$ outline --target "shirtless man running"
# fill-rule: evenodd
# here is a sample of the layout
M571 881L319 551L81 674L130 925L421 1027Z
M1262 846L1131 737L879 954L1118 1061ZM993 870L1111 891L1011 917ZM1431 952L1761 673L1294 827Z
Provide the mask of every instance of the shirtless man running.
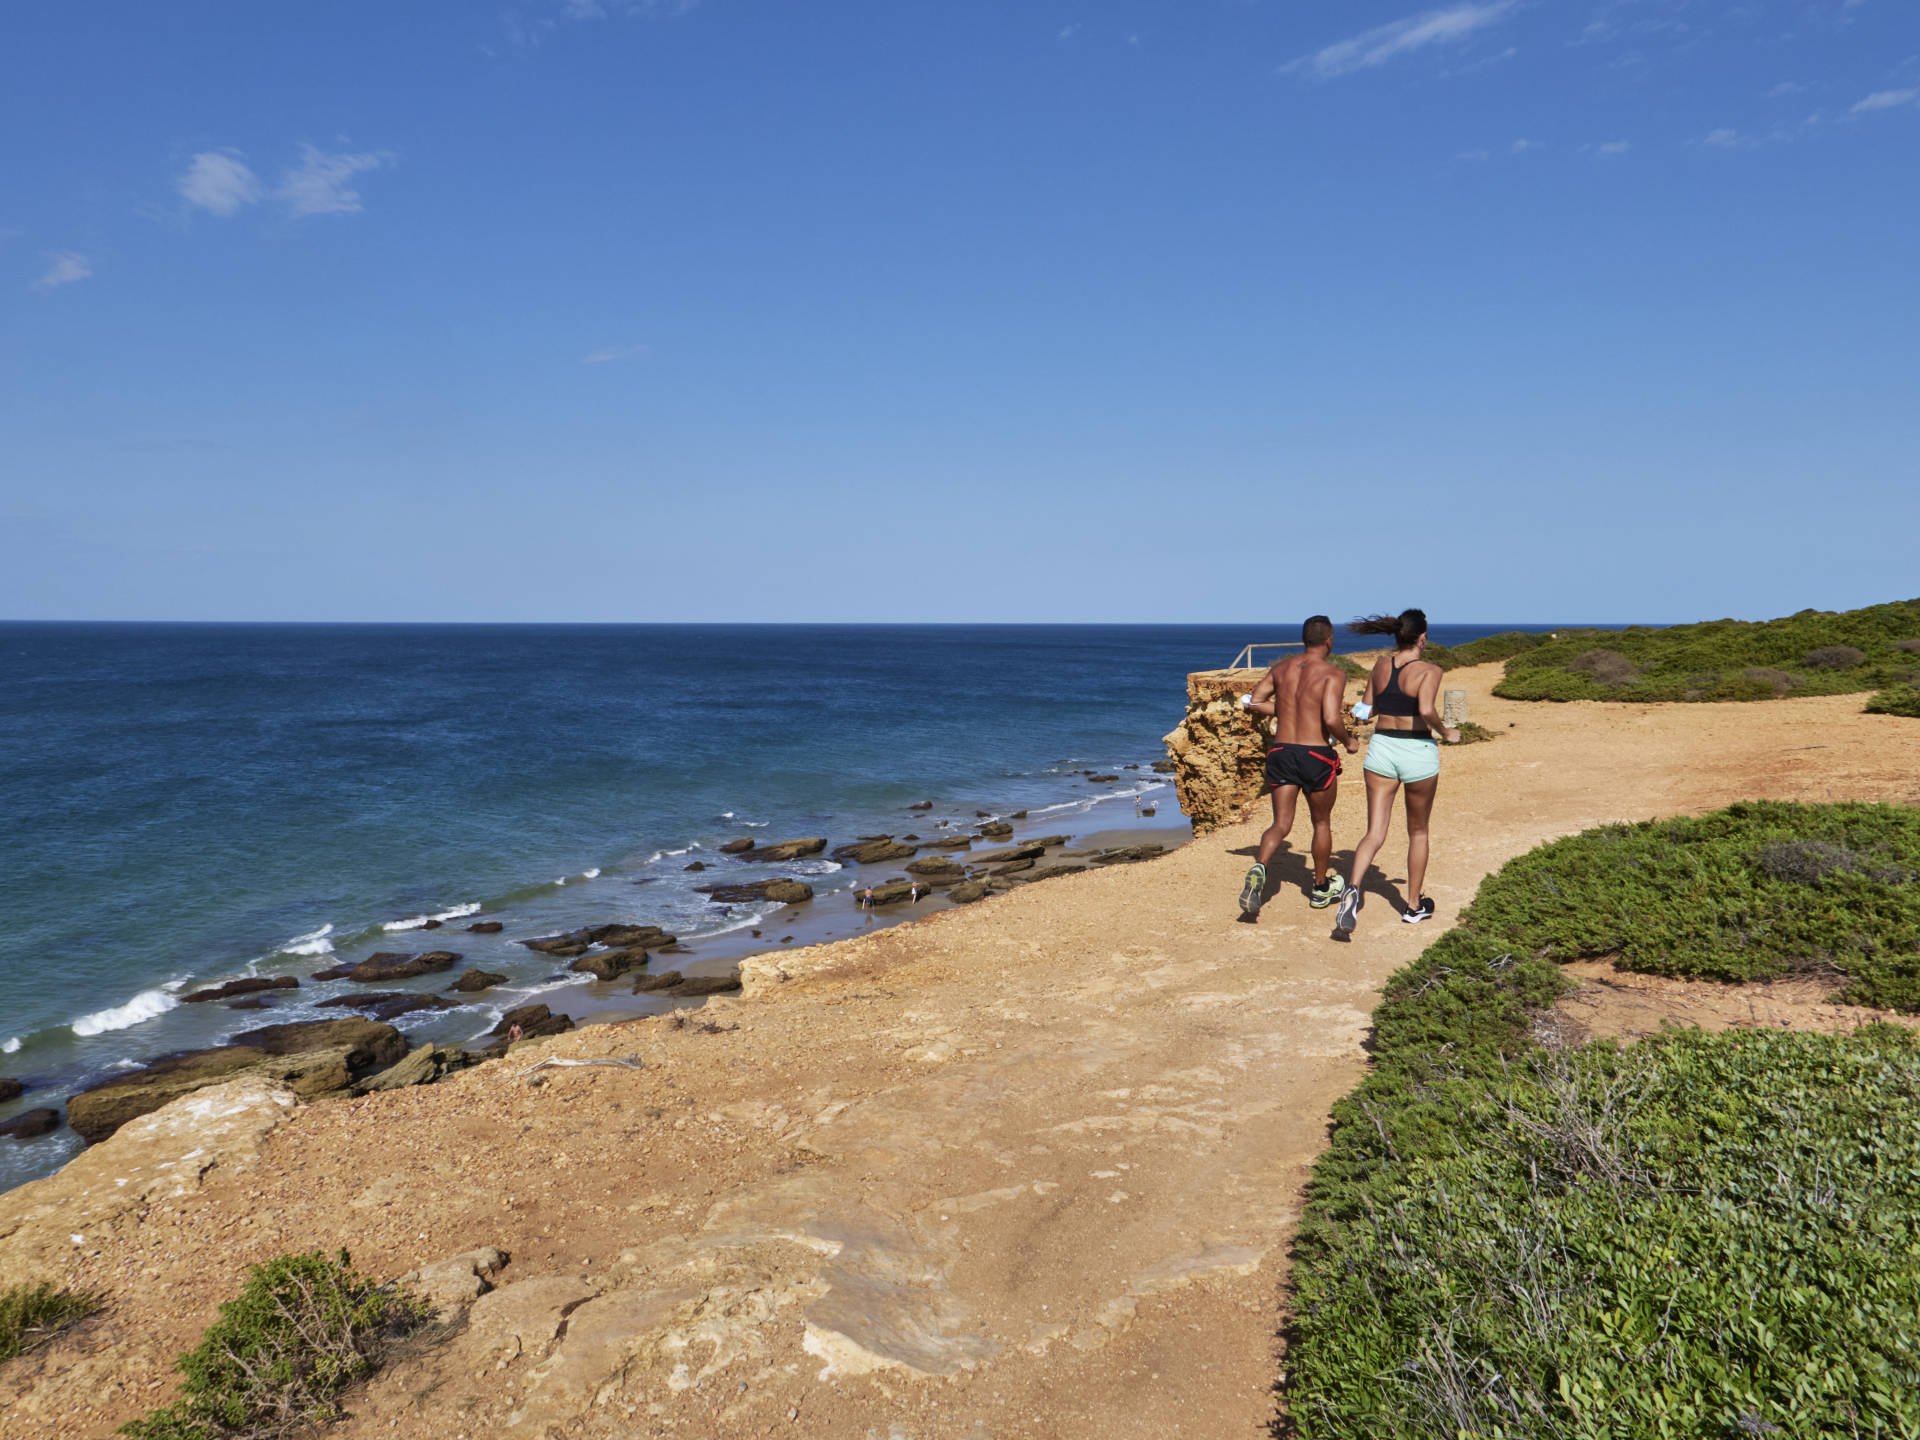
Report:
M1305 790L1312 822L1313 887L1309 899L1313 908L1323 908L1337 901L1346 886L1343 876L1329 873L1332 848L1331 817L1341 765L1333 745L1337 740L1351 755L1358 745L1345 726L1342 711L1346 675L1330 658L1334 629L1327 615L1308 618L1302 628L1303 653L1274 664L1242 705L1254 712L1275 716L1275 744L1266 752L1265 780L1272 788L1273 822L1260 839L1257 862L1248 872L1240 899L1241 910L1249 919L1258 917L1267 882L1266 867L1293 826L1299 794Z

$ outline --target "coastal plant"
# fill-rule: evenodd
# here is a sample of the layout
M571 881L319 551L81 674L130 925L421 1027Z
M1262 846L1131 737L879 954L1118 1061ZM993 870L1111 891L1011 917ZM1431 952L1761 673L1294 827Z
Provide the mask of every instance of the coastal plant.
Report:
M1903 683L1920 618L1920 599L1843 612L1807 611L1763 623L1722 620L1660 628L1637 626L1618 631L1562 630L1510 655L1495 693L1507 699L1559 701L1598 699L1633 702L1759 700L1872 691Z
M354 1271L344 1248L332 1259L318 1252L284 1255L252 1268L238 1296L220 1306L220 1319L206 1331L198 1348L180 1356L177 1365L183 1376L179 1401L121 1428L136 1440L258 1440L285 1435L339 1417L339 1392L375 1373L400 1338L424 1325L430 1310L424 1302L380 1286Z
M1509 631L1452 646L1429 643L1422 657L1446 670L1504 661L1548 642L1548 635L1525 632Z
M105 1297L96 1290L74 1290L58 1287L48 1281L35 1284L20 1283L0 1291L0 1364L45 1344L61 1331L104 1308Z
M1910 683L1887 687L1871 696L1864 706L1865 713L1892 715L1920 719L1920 686Z
M1606 929L1636 942L1639 915L1672 932L1671 914L1745 872L1751 889L1795 895L1824 914L1823 948L1846 952L1850 917L1818 903L1832 886L1913 886L1920 822L1895 807L1755 805L1698 818L1691 831L1615 825L1541 847L1490 876L1458 926L1388 981L1376 1013L1370 1074L1336 1109L1332 1143L1315 1168L1296 1245L1285 1388L1289 1428L1303 1437L1579 1437L1803 1435L1920 1436L1920 1041L1906 1028L1872 1024L1843 1037L1758 1030L1674 1032L1627 1048L1608 1042L1568 1048L1547 1015L1564 986L1554 962L1590 952ZM1583 928L1582 907L1607 906L1608 882L1634 885L1599 928Z

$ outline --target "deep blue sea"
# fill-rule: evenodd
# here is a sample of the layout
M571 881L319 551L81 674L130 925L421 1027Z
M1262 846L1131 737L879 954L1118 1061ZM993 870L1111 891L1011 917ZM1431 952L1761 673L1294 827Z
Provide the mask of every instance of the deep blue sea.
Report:
M1297 625L1210 627L427 626L0 624L0 1070L33 1086L0 1119L142 1060L268 1022L347 1014L310 1005L349 986L311 982L314 968L384 949L450 948L514 981L464 1008L400 1022L413 1037L457 1042L485 1031L503 1006L581 982L516 941L595 920L655 922L693 941L755 926L759 910L715 906L691 887L727 875L683 869L727 839L920 831L1026 808L1038 828L1075 834L1128 826L1138 801L1175 810L1171 785L1146 769L1183 711L1185 674L1228 664L1245 642L1294 637ZM177 1003L181 991L243 974L301 976L268 1013ZM0 1139L0 1188L52 1169L78 1145L65 1131L30 1143ZM852 917L852 874L823 859L784 866ZM1435 626L1434 639L1453 643L1502 629L1546 626ZM507 922L498 938L463 933L479 915ZM1085 768L1120 773L1119 785L1090 786ZM447 922L430 936L412 933L429 916Z

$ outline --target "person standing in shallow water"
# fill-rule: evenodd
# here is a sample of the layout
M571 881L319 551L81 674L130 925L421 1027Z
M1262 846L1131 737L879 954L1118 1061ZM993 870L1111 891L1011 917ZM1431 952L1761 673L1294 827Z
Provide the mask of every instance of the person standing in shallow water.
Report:
M1362 699L1376 722L1364 764L1369 829L1356 850L1335 923L1334 938L1347 941L1356 927L1367 873L1389 834L1395 795L1404 785L1408 835L1408 904L1401 918L1407 923L1419 923L1434 916L1434 902L1422 893L1429 854L1429 824L1440 767L1438 740L1459 743L1459 732L1446 724L1436 709L1443 672L1439 666L1422 658L1427 642L1427 618L1421 609L1409 609L1396 616L1371 616L1354 621L1348 628L1354 635L1392 635L1395 651L1375 663Z
M1334 631L1328 616L1310 617L1302 626L1303 653L1275 663L1243 703L1245 709L1275 717L1275 743L1266 754L1265 779L1272 790L1273 822L1261 838L1256 861L1247 874L1240 900L1242 913L1256 919L1264 900L1268 864L1292 828L1300 795L1305 792L1312 821L1313 885L1308 899L1315 908L1323 908L1339 897L1346 883L1336 874L1329 874L1332 846L1330 821L1342 763L1333 747L1336 741L1353 754L1358 746L1345 727L1342 711L1346 672L1329 659Z

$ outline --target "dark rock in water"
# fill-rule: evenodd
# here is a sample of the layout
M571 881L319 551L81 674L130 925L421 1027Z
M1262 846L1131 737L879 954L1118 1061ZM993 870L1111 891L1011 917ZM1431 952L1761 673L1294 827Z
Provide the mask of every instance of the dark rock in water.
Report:
M679 984L684 978L681 972L674 970L655 975L643 975L636 978L633 988L635 994L664 992Z
M981 837L998 839L1011 837L1014 828L1009 822L991 822L978 827L978 832Z
M718 847L720 853L732 855L745 853L754 849L756 842L750 837L743 837L725 843Z
M415 956L396 952L378 952L350 968L346 978L362 983L390 982L449 969L463 958L455 952L434 951Z
M933 856L913 861L905 867L909 874L924 878L936 876L960 876L964 874L964 867L958 862L943 856Z
M1038 844L1024 844L1017 846L1004 848L977 854L969 857L975 864L1002 864L1019 860L1031 861L1040 858L1044 853L1044 847Z
M620 948L633 947L652 948L672 943L675 938L657 927L618 923L609 923L552 936L519 942L526 948L564 958L579 956L596 944Z
M765 899L767 887L771 882L738 883L696 887L696 893L706 894L713 904L746 904Z
M929 848L948 850L957 850L970 848L973 842L973 837L967 836L953 836L929 842Z
M317 972L313 972L310 978L316 981L331 981L349 978L354 967L352 964L341 964Z
M1137 770L1141 767L1136 763L1124 765L1122 768L1129 770Z
M1177 767L1173 761L1164 759L1152 762L1150 769L1156 773L1167 774L1176 773Z
M9 1136L16 1139L31 1139L50 1133L59 1127L61 1122L60 1111L50 1108L36 1108L24 1112L0 1123L0 1136Z
M444 922L437 919L430 918L416 928L424 930L435 930L443 927Z
M1143 817L1154 817L1157 813L1157 807L1152 805L1142 806L1140 813Z
M430 995L408 992L362 992L335 997L319 1002L317 1008L351 1008L383 1021L420 1010L435 1010L453 1008L453 1003Z
M496 934L501 932L505 926L501 921L484 921L472 924L465 928L469 933L482 934Z
M1036 861L1032 858L1020 858L998 866L991 871L992 875L998 877L1029 870L1034 867Z
M929 800L908 805L907 809L915 811L926 811L933 809L933 802Z
M975 818L982 819L990 818L990 812L976 810L975 814Z
M571 972L591 974L602 981L610 981L646 964L649 958L648 951L638 948L626 948L591 954L575 959L569 967Z
M26 1087L23 1082L17 1079L8 1077L0 1077L0 1102L11 1101L24 1093Z
M764 862L781 862L818 854L825 850L828 842L824 837L811 837L785 841L758 847L748 853L752 860Z
M707 868L704 862L699 861L695 861L682 868L687 872L704 872Z
M725 976L699 976L685 978L665 993L671 998L694 998L712 995L739 992L743 986L738 974Z
M535 1003L509 1009L503 1014L499 1022L488 1034L498 1036L507 1036L517 1026L521 1032L521 1038L531 1038L563 1033L574 1029L574 1023L569 1015L554 1015L545 1004Z
M408 1051L405 1040L393 1026L364 1019L354 1018L284 1024L242 1033L229 1045L163 1057L147 1066L70 1097L67 1121L88 1143L97 1143L125 1124L195 1090L246 1074L263 1075L307 1098L347 1088L358 1074L394 1063Z
M1011 813L1009 819L1018 821L1028 818L1028 810L1022 809Z
M369 1020L344 1018L340 1019L285 1023L244 1032L231 1037L230 1047L253 1048L272 1056L285 1056L326 1049L348 1049L347 1064L353 1068L392 1064L405 1054L408 1047L400 1032L390 1025Z
M180 1004L204 1003L269 990L298 988L298 980L291 976L253 977L238 979L217 986L194 991L180 997Z
M988 892L986 881L972 880L961 884L948 891L947 898L952 902L958 904L969 904L985 897Z
M811 886L803 882L783 878L766 882L765 895L767 899L776 903L792 905L812 901L815 892Z
M918 889L924 895L930 888L927 884L904 880L897 880L870 887L871 906L878 907L907 902L912 899L914 890ZM863 898L870 892L863 892Z
M900 837L902 843L911 843L915 844L919 843L921 838L917 834L909 833Z
M1066 844L1071 837L1064 835L1051 835L1040 837L1031 837L1021 842L1021 846L1030 846L1048 848Z
M234 1011L260 1010L275 1007L270 999L260 996L254 996L229 1003L224 1008Z
M916 853L916 846L893 841L877 841L857 847L850 858L861 865L878 864L910 857Z
M506 982L509 976L479 969L471 969L462 973L448 989L452 991L470 993L481 991Z
M1116 782L1120 777L1116 774L1089 774L1087 777L1090 783L1098 784Z

